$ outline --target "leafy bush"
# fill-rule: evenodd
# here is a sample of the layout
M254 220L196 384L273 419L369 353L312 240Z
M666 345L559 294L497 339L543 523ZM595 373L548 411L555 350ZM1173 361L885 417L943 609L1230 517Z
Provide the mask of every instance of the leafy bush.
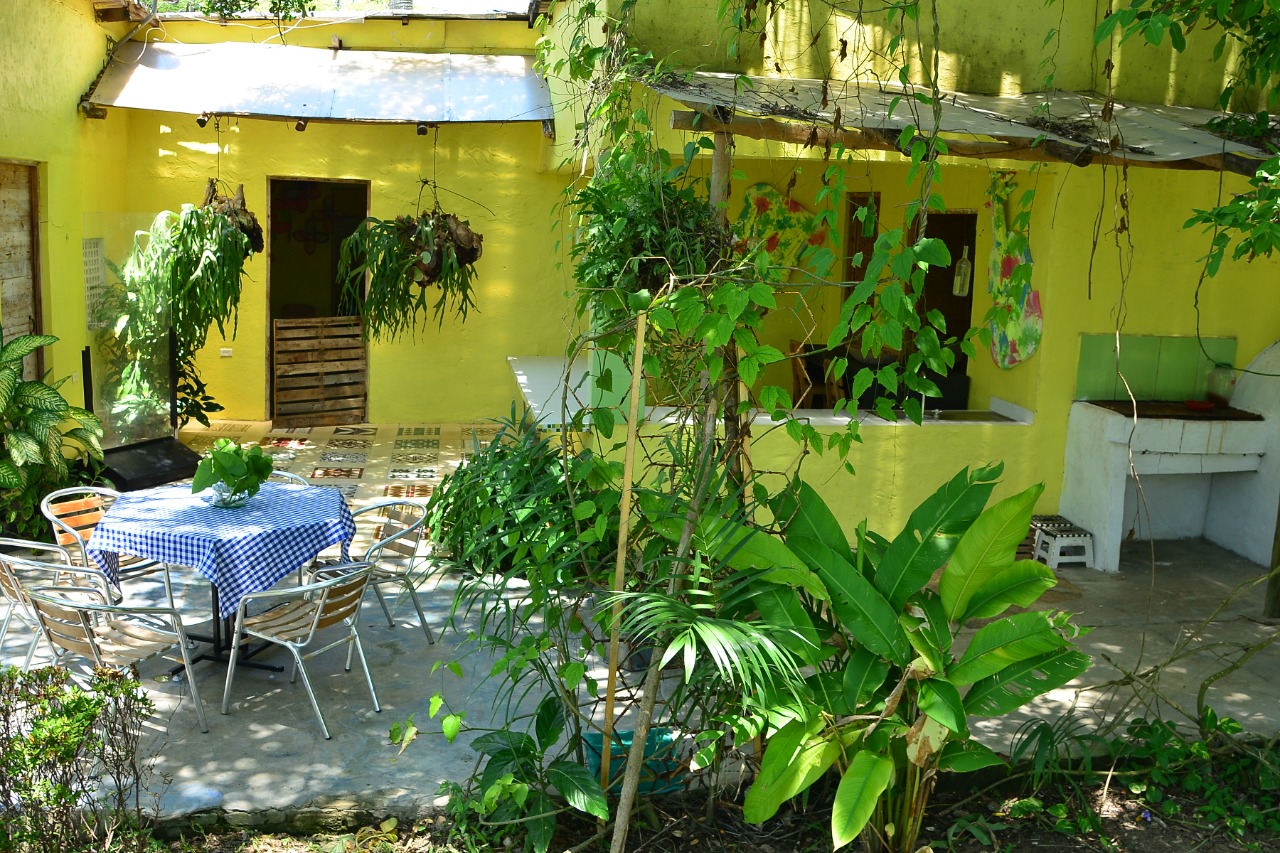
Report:
M104 839L112 839L116 849L146 850L147 838L142 826L141 787L146 772L137 759L142 725L154 706L141 690L135 674L104 668L95 669L87 691L72 683L67 669L48 667L24 673L10 666L0 670L0 850L4 853L61 853L65 851L106 849Z

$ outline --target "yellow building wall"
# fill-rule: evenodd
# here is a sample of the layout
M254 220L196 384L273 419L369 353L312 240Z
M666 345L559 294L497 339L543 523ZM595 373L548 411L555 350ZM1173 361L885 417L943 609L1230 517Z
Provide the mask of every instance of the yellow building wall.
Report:
M370 186L370 215L384 219L415 212L422 177L438 181L442 207L459 214L484 236L484 253L477 263L476 310L463 323L449 317L439 329L432 323L395 343L375 342L369 346L369 420L386 423L416 420L465 421L507 414L516 390L507 355L562 355L567 335L567 279L556 267L551 214L564 180L536 170L544 142L540 123L442 125L436 135L418 136L413 126L379 126L314 123L301 133L282 120L222 120L221 140L212 121L202 130L190 116L133 111L130 117L130 203L135 210L177 209L182 203L199 203L207 178L218 176L233 187L243 182L247 205L267 228L268 178L367 180ZM212 395L226 407L225 418L262 419L268 417L268 276L265 256L257 255L248 262L236 340L223 342L214 330L197 363ZM234 355L221 358L219 348L230 345ZM421 204L431 206L429 190Z
M1002 0L970 0L938 4L937 66L940 85L945 89L984 94L1012 94L1056 88L1077 91L1114 91L1119 99L1213 107L1235 58L1230 50L1220 61L1211 57L1216 34L1189 33L1190 50L1180 56L1172 51L1166 38L1163 48L1152 48L1140 37L1123 44L1095 44L1093 33L1109 5L1099 0L1010 5ZM737 56L730 57L728 47L736 35L716 15L716 0L641 0L635 11L635 41L658 57L667 57L673 67L791 77L827 78L844 81L896 80L899 66L917 86L930 79L936 55L931 4L920 4L920 22L906 19L897 11L866 11L858 15L837 9L824 0L757 5L748 32L737 36ZM1105 73L1105 61L1110 55L1115 67L1109 83Z
M102 212L118 210L125 191L124 161L127 141L122 126L84 118L76 109L81 97L101 69L107 50L107 35L123 36L124 25L100 26L94 22L92 6L87 0L58 3L0 3L0 33L6 34L4 55L0 63L0 159L33 164L37 167L39 218L39 258L43 329L61 340L45 350L45 366L54 378L75 375L60 391L75 405L83 400L80 351L87 344L82 247L85 219L96 219Z

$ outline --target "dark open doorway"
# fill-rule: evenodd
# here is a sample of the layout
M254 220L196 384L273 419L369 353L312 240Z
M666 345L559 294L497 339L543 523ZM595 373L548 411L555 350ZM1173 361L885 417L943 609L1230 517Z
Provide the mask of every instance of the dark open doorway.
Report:
M341 241L354 232L367 215L369 183L270 178L269 306L271 322L271 415L280 427L362 422L366 416L366 361L357 317L341 316L341 284L337 277Z
M950 212L946 213L930 213L925 230L928 237L941 239L946 245L953 261L949 267L930 267L926 275L922 307L924 312L938 310L945 320L945 335L940 335L944 340L951 337L962 338L972 325L973 301L971 280L962 295L955 292L955 278L956 266L966 252L969 260L975 270L977 217L977 212ZM968 408L968 394L967 357L956 347L956 363L943 378L930 374L942 392L941 400L926 402L925 407L948 410Z

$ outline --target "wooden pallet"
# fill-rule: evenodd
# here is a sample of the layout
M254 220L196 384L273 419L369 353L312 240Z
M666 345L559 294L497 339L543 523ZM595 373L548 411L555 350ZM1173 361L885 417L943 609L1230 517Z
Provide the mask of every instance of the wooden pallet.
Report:
M281 320L274 321L273 356L273 426L285 428L363 423L366 419L367 381L367 360L358 317L333 317Z

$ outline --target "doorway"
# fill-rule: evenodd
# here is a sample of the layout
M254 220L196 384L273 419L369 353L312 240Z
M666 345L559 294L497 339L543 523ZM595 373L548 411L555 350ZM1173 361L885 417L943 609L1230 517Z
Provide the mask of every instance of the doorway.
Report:
M367 366L358 317L341 314L342 283L337 278L341 241L354 232L367 216L369 183L272 177L269 181L270 231L268 254L269 305L271 324L271 418L278 426L289 427L359 423L366 419Z
M36 166L0 161L0 338L5 344L20 335L41 333ZM23 361L23 378L33 380L43 375L43 352L38 350Z
M962 295L955 292L955 276L957 264L966 253L975 269L977 220L977 212L930 213L927 220L926 236L943 240L953 261L949 267L930 266L925 278L921 313L938 310L944 318L946 333L939 336L944 339L951 337L962 338L973 324L972 315L973 311L972 276ZM938 401L926 401L926 408L949 410L968 408L969 379L967 375L967 356L956 347L954 364L944 377L926 370L926 374L936 382L942 394Z

